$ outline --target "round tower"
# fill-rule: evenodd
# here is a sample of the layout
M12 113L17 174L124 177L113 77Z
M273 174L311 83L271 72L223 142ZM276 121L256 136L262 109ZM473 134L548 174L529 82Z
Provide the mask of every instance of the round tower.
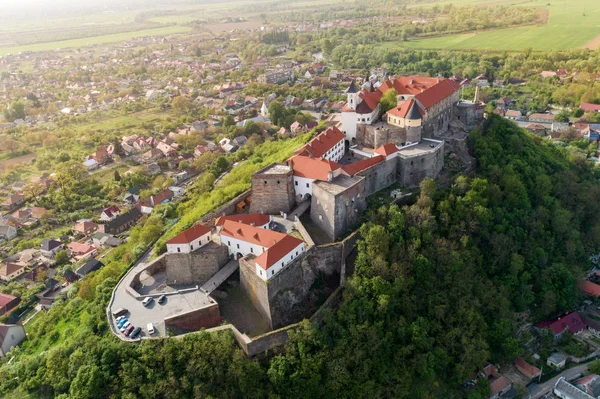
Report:
M422 116L417 103L415 100L411 100L412 102L411 106L405 118L405 123L407 134L406 141L412 143L421 141L422 125Z

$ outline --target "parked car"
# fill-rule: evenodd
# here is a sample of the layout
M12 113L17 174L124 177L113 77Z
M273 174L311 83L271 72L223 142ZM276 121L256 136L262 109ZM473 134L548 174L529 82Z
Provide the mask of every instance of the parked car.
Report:
M121 316L127 313L128 311L127 309L123 308L119 308L113 312L113 316L116 317Z
M140 327L136 327L131 333L129 336L129 338L133 339L141 332L141 328Z
M117 323L117 328L119 328L119 329L129 321L127 320L129 319L125 318L121 320Z
M157 303L158 302L160 304L164 303L166 301L167 297L166 295L161 295L158 299Z
M120 316L115 319L115 323L119 323L119 322L127 317L124 316Z
M147 326L147 330L149 335L150 335L154 334L155 330L153 325L152 323L148 323Z
M153 301L153 297L147 297L142 301L144 302L142 302L145 307L149 306L152 302Z
M128 320L125 324L124 323L120 329L121 332L125 332L131 325L131 324Z
M125 330L124 334L126 337L130 336L130 335L135 329L136 328L132 325L131 325Z

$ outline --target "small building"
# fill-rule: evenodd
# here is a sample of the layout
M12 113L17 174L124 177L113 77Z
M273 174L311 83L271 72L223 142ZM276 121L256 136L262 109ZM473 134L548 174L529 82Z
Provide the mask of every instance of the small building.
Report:
M589 296L596 297L596 298L600 297L600 285L594 283L588 280L582 281L579 285L580 290L585 294Z
M547 358L546 364L551 367L553 367L557 369L561 369L565 367L567 359L567 356L562 353L558 352L556 352Z
M580 106L581 109L585 112L595 113L596 112L600 112L600 105L589 103L582 103Z
M98 228L97 224L90 221L82 221L77 223L73 226L72 231L75 233L79 233L85 236L88 236L96 232Z
M1 204L0 208L6 211L12 212L22 206L25 202L25 196L21 194L10 194L12 195L8 195L4 202Z
M211 236L211 229L201 224L197 224L179 234L168 241L166 243L168 253L190 253L202 247L212 241Z
M115 205L112 205L112 206L105 208L102 212L100 216L100 220L104 221L108 221L113 220L118 217L121 213L120 209Z
M0 324L0 357L5 357L9 352L11 348L20 344L26 337L25 329L22 325L6 324Z
M1 316L7 313L18 306L21 300L19 297L17 297L10 295L2 293L0 293L0 316Z
M554 387L553 392L557 397L564 399L596 399L596 397L590 395L585 392L574 385L568 382L564 377L560 377L556 383Z
M576 334L582 331L586 327L581 317L578 312L572 312L570 313L566 313L555 319L551 320L540 321L533 326L539 330L549 330L553 335L555 340L560 339L565 331L572 334Z
M90 258L78 269L75 272L77 275L82 277L92 272L97 270L103 266L104 266L102 262L99 261L94 258Z
M18 263L6 262L0 269L0 280L5 281L10 281L24 274L26 270L26 266Z
M64 244L62 242L52 239L44 239L40 245L40 251L42 255L47 258L53 259L57 252L64 248Z
M9 226L0 226L0 241L5 240L5 241L9 241L11 240L17 236L17 229L13 226L7 225Z
M514 363L518 371L520 372L530 380L539 377L541 374L541 370L538 368L528 363L522 358L516 358Z
M122 240L111 235L106 233L101 232L97 232L91 237L92 243L98 249L106 247L116 247L122 244Z
M589 395L595 398L600 397L600 376L596 374L590 374L577 380L574 383L577 387Z
M83 164L87 171L91 171L97 169L99 166L98 162L94 159L92 158L83 162Z
M77 260L85 259L93 256L97 252L96 248L90 245L83 243L76 242L72 242L68 244L69 255Z
M184 195L186 190L185 189L184 187L175 186L172 186L168 187L168 189L173 192L174 196L179 197L183 196Z
M142 213L135 207L130 210L119 216L113 220L109 221L100 227L103 233L112 234L119 234L133 226L138 220L142 218Z

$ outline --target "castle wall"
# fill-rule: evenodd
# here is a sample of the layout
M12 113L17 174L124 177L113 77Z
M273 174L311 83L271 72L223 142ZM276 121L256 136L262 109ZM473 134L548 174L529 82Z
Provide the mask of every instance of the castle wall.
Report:
M293 177L293 172L287 165L279 164L272 164L252 176L252 202L250 208L250 213L278 214L281 212L290 212L295 205L295 195Z
M461 92L457 91L450 96L429 108L424 118L423 123L422 137L427 138L431 138L435 136L440 136L446 133L450 122L455 119L455 114L454 116L455 109L454 105L459 101L460 93Z
M442 144L441 146L437 147L435 151L417 155L412 157L400 156L399 178L398 178L400 183L407 187L411 187L418 186L423 179L428 178L437 178L443 167L444 163L444 145Z
M252 195L252 190L247 190L217 209L213 211L208 213L199 220L202 224L222 216L227 216L236 213L236 205L241 202L245 200Z
M388 187L397 182L398 164L399 164L398 157L394 157L394 158L381 162L365 170L358 173L357 176L361 176L365 177L365 186L364 195L367 197L379 191Z
M405 144L407 140L407 129L387 124L376 123L372 125L367 125L361 124L357 126L357 142L366 147L377 148L390 142L399 146Z
M326 186L331 186L335 185L336 181L330 183L324 182L319 182L313 185L313 196L311 202L311 219L316 224L327 234L330 239L336 240L342 236L347 231L359 223L362 213L366 208L365 178L360 178L360 181L335 194L328 190Z
M254 306L269 323L271 328L275 329L301 320L315 311L317 298L312 295L311 288L315 280L322 274L327 276L340 275L342 265L343 243L338 243L329 245L311 248L305 255L296 259L270 280L266 282L257 277L253 270L254 266L253 259L241 258L240 263L240 279L242 289L252 302Z
M166 271L167 284L201 284L207 281L229 261L228 251L226 247L214 243L210 243L199 250L188 254L181 253L173 254L170 253L165 255Z
M175 328L187 331L197 331L203 328L209 328L217 326L221 323L221 318L219 308L217 303L213 303L202 308L183 313L178 314L164 319L165 325L166 327Z

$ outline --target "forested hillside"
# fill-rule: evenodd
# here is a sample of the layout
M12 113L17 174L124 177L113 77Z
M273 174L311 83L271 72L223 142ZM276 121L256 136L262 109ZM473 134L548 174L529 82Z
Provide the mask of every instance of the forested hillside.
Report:
M137 346L123 343L110 336L78 335L75 342L37 356L32 355L11 366L4 365L0 374L2 392L6 394L19 385L37 396L72 398L112 397L141 398L223 397L364 398L456 398L468 396L461 384L489 361L510 360L523 352L513 324L515 312L523 312L534 321L573 307L577 298L576 281L586 268L589 254L600 247L600 196L599 173L584 160L551 143L529 135L508 121L492 115L481 129L471 134L469 144L477 160L475 176L458 178L451 188L437 191L433 180L424 180L417 203L404 209L394 206L374 211L361 229L364 240L360 243L355 275L349 279L339 311L329 315L321 329L307 324L294 335L285 353L266 360L247 359L228 335L201 333L181 339L144 342ZM468 393L469 399L484 398L486 385ZM109 293L99 285L95 301L106 301Z

